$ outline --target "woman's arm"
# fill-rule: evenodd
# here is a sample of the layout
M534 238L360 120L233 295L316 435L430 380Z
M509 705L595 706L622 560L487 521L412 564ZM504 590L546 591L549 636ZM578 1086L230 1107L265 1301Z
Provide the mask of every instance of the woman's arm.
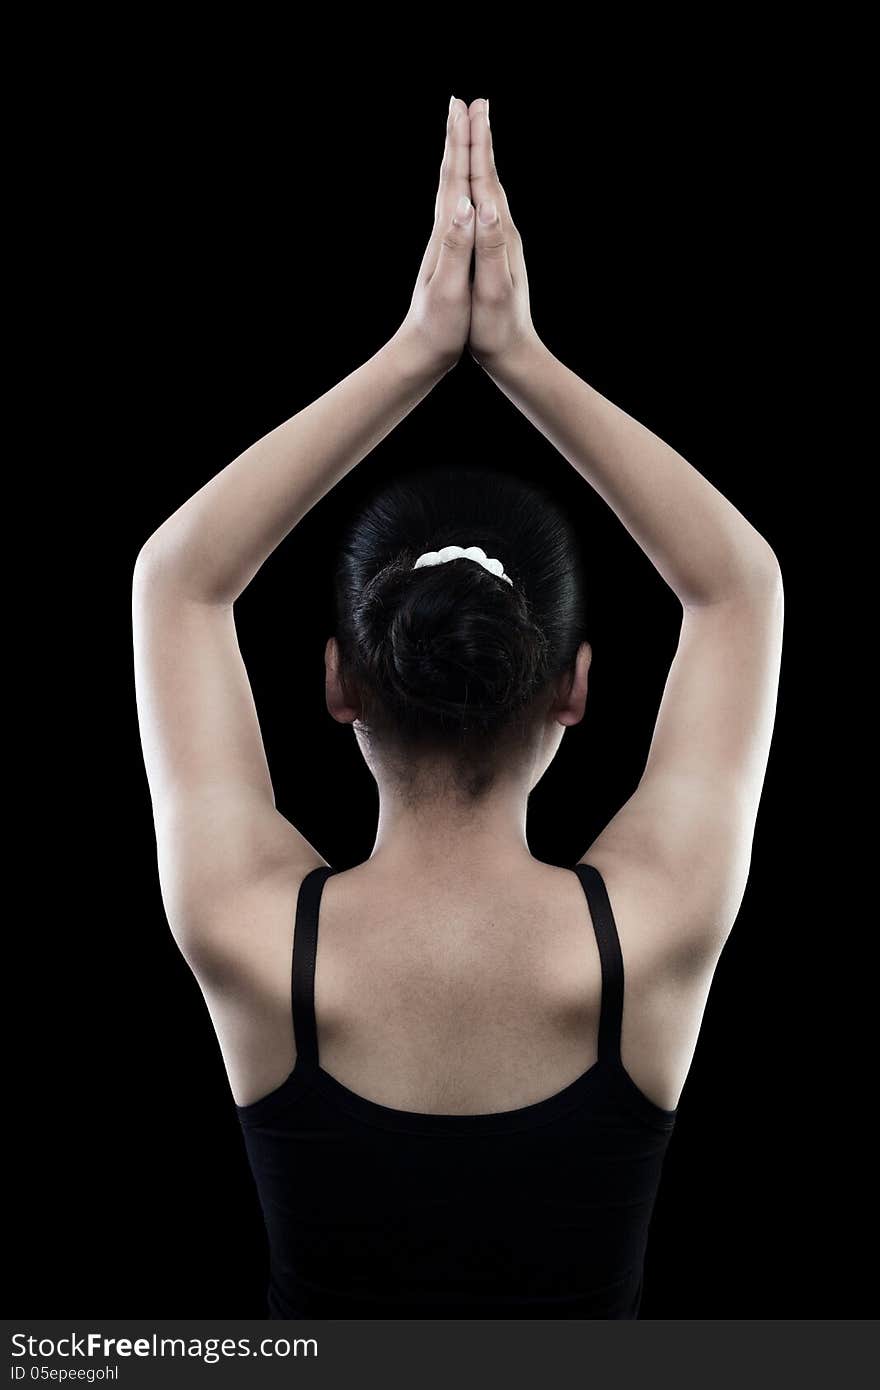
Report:
M412 411L449 368L426 354L404 326L377 353L331 389L245 450L175 511L150 537L140 557L140 565L156 572L191 599L231 606L273 551L306 513Z
M578 471L612 509L685 607L711 604L775 582L776 558L768 542L727 497L667 443L603 396L535 339L485 367L495 383Z
M470 313L469 275L473 244L473 212L469 200L469 123L466 105L454 97L448 113L446 143L435 205L435 222L419 271L409 311L397 332L367 361L329 391L255 443L209 481L170 516L148 540L140 557L141 568L161 576L190 598L230 606L274 550L306 513L403 419L457 361L467 341Z
M271 552L311 507L406 415L458 358L467 340L470 310L469 276L474 220L457 204L468 195L469 122L464 102L451 106L434 223L406 319L391 340L364 365L229 464L166 520L143 546L134 568L132 595L134 673L141 742L153 808L163 902L177 942L204 960L208 942L212 958L237 959L244 923L263 921L263 913L248 910L256 891L262 904L267 883L287 883L323 862L316 850L276 809L256 708L236 634L234 601Z
M730 501L670 446L606 399L553 356L540 340L532 324L523 248L493 162L492 141L483 101L471 105L471 188L478 209L469 347L483 369L606 501L678 597L684 610L679 645L669 672L644 770L636 789L582 857L613 878L634 933L642 933L645 960L655 948L682 973L710 969L737 915L748 875L753 834L773 732L781 657L784 603L780 569L770 544Z
M541 340L532 323L523 246L495 168L490 131L481 100L471 107L471 184L474 203L494 202L498 216L487 224L478 210L470 344L471 353L498 386L607 502L685 607L711 603L774 581L776 559L768 542L725 496L669 445L608 400L555 357Z

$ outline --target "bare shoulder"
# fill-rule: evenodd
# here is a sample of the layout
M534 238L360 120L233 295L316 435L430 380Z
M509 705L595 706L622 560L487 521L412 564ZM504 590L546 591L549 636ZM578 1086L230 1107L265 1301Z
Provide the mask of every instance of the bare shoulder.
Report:
M602 849L588 852L581 861L598 870L608 895L620 943L624 976L624 1003L621 1030L621 1062L642 1093L666 1109L676 1109L693 1059L712 982L725 942L717 934L694 931L673 878L649 862L633 860Z
M685 977L714 967L723 948L727 934L703 928L698 897L663 860L596 845L589 850L578 863L597 869L606 889L625 960L646 975L680 974Z
M199 932L181 939L178 944L200 988L212 1020L235 1102L244 1106L282 1083L295 1065L296 1053L291 1010L291 987L295 923L300 890L306 877L327 862L315 855L315 860L295 858L258 878L241 877L211 909Z
M774 725L782 643L783 595L780 577L772 575L754 590L735 599L684 612L678 650L671 666L642 777L635 790L594 841L584 858L614 875L620 895L639 898L644 905L645 932L659 934L658 945L673 950L681 946L710 957L720 951L737 917L749 873L753 840Z
M226 988L233 979L257 981L265 973L266 978L277 978L279 966L286 960L289 967L297 907L303 882L316 868L329 867L318 853L308 855L293 854L268 864L259 874L245 873L229 877L222 894L216 894L202 909L197 931L176 934L180 947L199 979L215 980Z

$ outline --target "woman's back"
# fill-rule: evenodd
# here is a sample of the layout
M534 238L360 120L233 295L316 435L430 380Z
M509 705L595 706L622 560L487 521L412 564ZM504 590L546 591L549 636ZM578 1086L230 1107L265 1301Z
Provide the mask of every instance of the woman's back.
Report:
M332 874L320 895L320 950L316 953L315 996L322 1068L354 1091L389 1107L445 1113L484 1113L530 1104L561 1089L596 1059L602 971L586 898L575 872L526 858L515 872L509 867L461 880L439 871L394 876L368 862ZM690 1065L718 952L693 955L655 876L604 853L588 856L603 876L612 907L626 974L621 1054L633 1082L662 1109L675 1109ZM290 965L299 888L310 872L291 865L285 873L250 889L223 918L211 948L193 961L217 1031L236 1104L249 1105L285 1080L297 1056L291 1018Z
M273 1316L539 1316L636 1317L641 1296L641 1272L650 1213L709 982L705 971L688 974L675 959L674 938L655 917L652 931L630 917L640 889L618 873L582 863L575 871L526 860L521 870L463 883L434 872L393 884L371 861L340 874L320 865L291 881L287 938L250 912L249 949L223 979L200 974L230 1074L270 1240L272 1271L269 1304ZM266 915L274 923L281 901L272 897Z

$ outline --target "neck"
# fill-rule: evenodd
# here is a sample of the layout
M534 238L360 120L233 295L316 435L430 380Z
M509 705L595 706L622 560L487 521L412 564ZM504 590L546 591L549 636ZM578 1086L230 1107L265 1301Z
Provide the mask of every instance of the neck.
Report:
M506 870L532 858L526 838L527 786L507 783L472 804L450 796L427 797L415 806L409 804L379 783L380 807L376 838L370 861L392 873L420 872L436 870L448 874L485 873L487 868Z

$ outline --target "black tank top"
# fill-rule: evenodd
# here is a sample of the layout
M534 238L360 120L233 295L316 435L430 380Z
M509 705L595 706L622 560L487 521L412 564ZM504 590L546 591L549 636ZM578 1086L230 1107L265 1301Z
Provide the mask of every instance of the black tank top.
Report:
M625 1071L619 1054L624 987L622 950L604 882L596 867L578 863L575 870L586 893L601 960L602 990L597 1062L560 1092L512 1111L454 1115L402 1111L371 1101L347 1088L319 1066L314 1001L318 916L323 885L334 870L322 865L307 874L300 887L294 928L292 1002L297 1063L281 1086L250 1105L236 1107L267 1230L270 1256L268 1311L271 1318L637 1318L648 1230L666 1150L678 1114L650 1102Z

